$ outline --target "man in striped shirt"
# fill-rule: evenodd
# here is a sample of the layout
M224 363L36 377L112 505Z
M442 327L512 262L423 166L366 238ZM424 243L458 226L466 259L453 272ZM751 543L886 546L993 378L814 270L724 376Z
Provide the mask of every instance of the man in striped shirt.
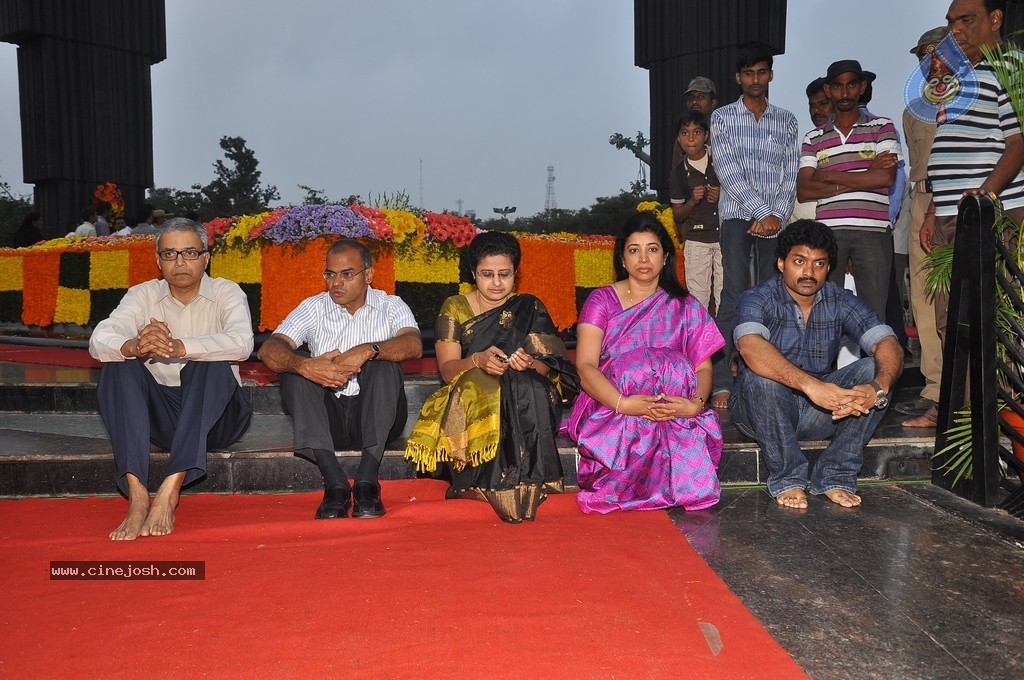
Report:
M934 225L927 219L921 231L921 243L924 250L954 241L958 207L961 197L968 194L998 197L1003 207L1018 224L1024 216L1024 174L1020 171L1024 160L1024 141L1021 136L1020 122L1012 107L1006 89L981 51L983 45L993 46L1001 43L1001 32L1006 0L953 0L946 15L948 29L974 67L979 83L979 95L973 106L957 119L938 125L928 162L928 177L933 190L933 204L929 213L934 215ZM948 296L936 295L936 327L941 339L945 334Z
M826 75L826 88L834 110L833 116L826 124L806 134L802 147L797 186L798 196L801 201L817 201L816 219L832 228L837 244L837 260L829 275L831 281L842 288L847 261L852 261L858 296L866 302L879 318L884 318L893 256L888 189L893 183L901 155L899 138L891 119L871 115L860 108L859 103L867 84L865 73L857 60L841 60L831 64Z
M293 421L295 454L315 461L324 477L325 495L314 516L319 520L346 517L351 505L353 517L379 517L385 514L377 476L386 444L401 434L408 415L401 361L421 357L423 343L412 311L401 299L370 287L374 276L372 257L367 248L354 239L340 239L328 250L324 275L329 290L305 300L291 312L259 350L259 358L280 375L282 400ZM361 448L363 452L352 489L335 453L335 449ZM297 351L301 345L308 345L308 353Z
M714 383L712 405L717 408L725 408L732 388L731 364L734 352L732 336L733 319L740 296L749 286L750 256L753 248L756 278L759 283L775 275L775 237L788 219L794 201L799 152L798 123L793 113L770 104L767 99L768 86L773 78L773 54L764 44L752 43L739 50L736 65L736 82L740 85L742 96L736 102L718 108L711 116L711 151L721 183L720 220L720 237L723 267L723 291L715 322L726 341L722 356L714 362Z

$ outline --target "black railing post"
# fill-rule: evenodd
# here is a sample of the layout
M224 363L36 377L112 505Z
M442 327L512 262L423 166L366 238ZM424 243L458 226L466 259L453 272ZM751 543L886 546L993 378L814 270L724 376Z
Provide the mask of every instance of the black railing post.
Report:
M965 408L969 375L973 457L973 476L952 486L952 477L943 468L953 454L936 457L933 463L932 482L989 508L998 503L1000 476L998 445L999 430L996 407L996 370L995 365L996 320L994 204L987 196L971 196L963 199L958 213L943 360L935 451L943 449L947 443L946 431L954 424L956 412Z

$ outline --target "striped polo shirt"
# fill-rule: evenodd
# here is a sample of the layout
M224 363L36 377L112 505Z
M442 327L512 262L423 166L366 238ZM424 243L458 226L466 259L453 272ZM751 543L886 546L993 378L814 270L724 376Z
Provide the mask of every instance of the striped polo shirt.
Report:
M964 191L979 188L995 167L1004 152L1006 138L1021 133L1019 119L1014 112L1007 93L990 63L983 60L974 67L979 83L979 95L974 105L959 118L938 126L928 162L928 177L932 183L937 216L956 216L957 204ZM1024 207L1024 176L1019 172L999 196L1005 209Z
M900 140L891 119L862 112L846 138L834 125L834 119L806 134L802 146L800 161L801 169L807 167L835 172L865 172L879 152L887 151L902 160ZM881 231L890 229L889 200L888 186L870 190L845 192L817 200L816 219L835 230Z
M778 216L784 225L788 221L794 201L799 157L799 137L797 120L791 112L770 104L759 119L745 106L742 97L735 102L715 109L711 117L711 148L722 189L719 213L721 219L763 220L770 215Z
M282 322L274 333L288 336L297 346L308 345L311 356L318 357L335 349L344 352L360 344L382 342L395 337L398 331L404 328L418 328L415 318L407 304L399 297L368 287L366 293L366 303L351 315L344 306L335 303L327 292L304 299ZM354 396L359 394L358 380L355 375L342 389L336 392L336 396Z

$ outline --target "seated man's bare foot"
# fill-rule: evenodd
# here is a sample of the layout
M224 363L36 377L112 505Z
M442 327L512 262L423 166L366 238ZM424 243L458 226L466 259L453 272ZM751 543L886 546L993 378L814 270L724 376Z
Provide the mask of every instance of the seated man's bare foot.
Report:
M808 505L807 497L803 489L795 488L784 491L776 497L777 503L784 507L796 509L806 509Z
M179 499L180 488L185 473L181 472L166 478L158 490L151 505L140 535L145 536L162 536L172 533L174 526L175 512Z
M131 498L128 513L120 525L108 535L111 540L135 540L140 534L142 530L149 511L149 497L147 493L144 498Z
M833 489L824 493L831 501L843 507L850 508L855 507L860 505L862 501L861 497L848 491L841 489Z
M729 410L729 404L730 392L726 391L721 391L712 395L711 404L712 408L719 410Z

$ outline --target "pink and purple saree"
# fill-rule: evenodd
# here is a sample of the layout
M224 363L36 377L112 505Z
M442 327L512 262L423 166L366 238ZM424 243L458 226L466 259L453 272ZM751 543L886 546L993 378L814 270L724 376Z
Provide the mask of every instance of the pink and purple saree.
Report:
M566 427L569 435L580 447L578 503L584 512L605 513L615 510L649 510L680 506L692 511L717 504L721 492L717 474L723 443L718 415L708 408L695 417L655 423L640 417L620 414L580 392ZM604 330L599 369L624 395L659 394L692 398L696 389L696 367L725 344L711 316L691 295L680 301L661 291L624 311L612 286L592 291L581 312L579 322L596 326Z

